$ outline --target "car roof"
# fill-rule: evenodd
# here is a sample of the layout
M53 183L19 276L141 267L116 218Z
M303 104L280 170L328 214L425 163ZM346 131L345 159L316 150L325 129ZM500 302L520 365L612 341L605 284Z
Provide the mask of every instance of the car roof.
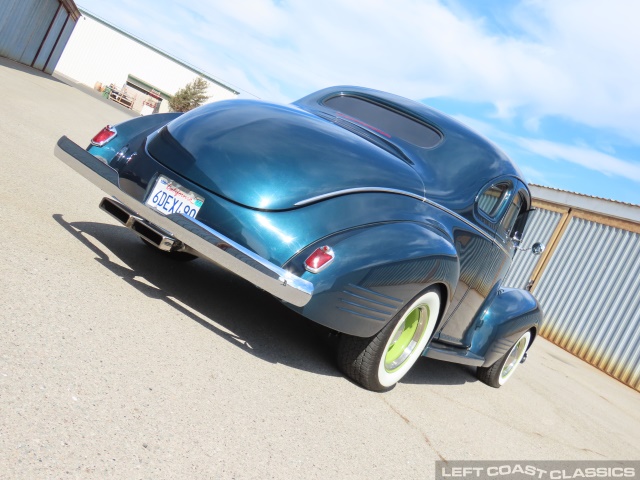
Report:
M324 100L340 95L350 95L360 97L391 108L431 126L442 134L442 139L435 147L425 148L414 145L397 138L391 138L413 162L413 166L423 179L426 197L458 213L468 213L469 208L474 202L479 191L491 180L507 176L515 177L526 186L523 176L514 162L492 142L457 120L422 103L389 93L367 88L354 86L337 86L321 90L305 97L293 104L310 111L327 110Z

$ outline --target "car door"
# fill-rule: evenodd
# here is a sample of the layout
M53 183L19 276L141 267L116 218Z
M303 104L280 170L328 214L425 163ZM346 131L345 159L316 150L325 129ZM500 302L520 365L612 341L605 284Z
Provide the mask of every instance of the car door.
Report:
M471 338L471 323L477 312L500 278L506 274L513 250L513 243L505 232L513 230L511 204L520 196L520 184L515 178L503 177L493 181L483 187L476 198L474 209L474 215L479 228L469 228L462 234L456 235L456 247L459 253L461 286L465 285L466 289L455 309L448 314L439 333L438 340L456 346L466 348L470 346ZM516 208L520 205L519 200L512 208ZM505 224L508 219L509 225Z
M502 254L499 259L499 264L495 268L491 270L492 276L487 278L487 282L493 285L498 284L507 274L516 249L522 239L524 229L530 206L530 197L525 185L518 181L514 183L514 188L507 201L506 206L499 223L497 223L495 237L496 241L501 247Z

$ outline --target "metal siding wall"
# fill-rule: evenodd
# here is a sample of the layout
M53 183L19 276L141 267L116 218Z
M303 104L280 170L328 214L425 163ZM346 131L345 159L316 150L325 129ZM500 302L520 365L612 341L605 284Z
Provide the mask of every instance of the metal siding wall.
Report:
M45 65L44 72L49 74L53 73L71 35L77 23L72 18L68 18L68 21L62 25L63 29L58 41L50 55L49 59Z
M640 235L624 230L579 218L572 218L547 268L543 273L535 293L543 307L545 318L541 333L545 337L579 357L634 388L640 390L640 278Z
M555 229L562 218L562 214L548 210L539 208L530 214L527 224L522 245L523 248L530 248L533 243L540 242L547 245ZM515 255L511 268L503 282L505 286L520 288L526 288L537 263L540 257L532 254L531 251L517 251Z
M59 2L55 0L44 1L40 0L11 0L4 4L4 11L0 11L4 19L0 31L0 55L30 66L40 45L46 34L50 24L58 10Z
M64 8L59 8L50 28L46 39L42 43L42 47L38 55L33 64L33 67L40 70L44 69L45 65L50 54L56 43L58 36L68 17L68 14Z
M24 2L19 0L8 1L0 2L0 56L6 57L14 60L18 59L22 52L22 45L18 43L16 23L17 19L25 17L23 10L28 7L31 2Z
M46 69L50 73L61 53L75 23L58 0L2 0L0 4L0 56L28 65L32 65L41 70L46 67L47 58L51 67ZM58 42L58 37L63 26L65 31ZM51 51L55 48L55 52Z

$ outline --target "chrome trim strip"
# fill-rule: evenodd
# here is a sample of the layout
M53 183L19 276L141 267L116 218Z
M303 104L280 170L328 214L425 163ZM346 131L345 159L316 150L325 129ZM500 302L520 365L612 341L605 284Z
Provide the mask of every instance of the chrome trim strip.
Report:
M379 322L384 322L386 319L386 317L377 317L354 311L355 310L347 309L349 308L336 307L338 310L346 312L350 314L355 315L372 320Z
M397 307L391 307L396 309L403 304L403 300L374 291L352 283L350 283L345 287L360 291L369 295L371 295L377 298L381 298L386 299L399 305ZM347 293L347 290L342 290ZM365 298L367 297L362 297Z
M358 295L345 289L342 292L342 293L373 304L388 308L393 310L394 312L398 310L398 309L395 305L385 304L385 303L368 298L361 295ZM342 300L348 303L350 303L345 300Z
M300 201L294 204L294 206L304 206L312 203L330 198L348 194L359 193L389 193L398 194L411 197L423 201L427 201L424 197L413 193L397 189L381 187L359 187L357 188L353 188L336 191L314 197Z
M395 311L390 311L392 312L377 309L357 303L345 300L346 299L341 298L340 301L348 305L365 310L376 313L389 316L395 313Z
M303 206L326 199L343 195L357 193L390 193L404 195L424 202L456 218L481 234L501 249L505 254L510 255L510 252L492 236L465 218L453 211L433 201L419 195L405 191L396 189L381 187L361 187L355 188L340 190L303 200L295 203L295 206Z
M484 236L493 243L501 249L506 255L510 255L510 252L492 236L468 220L457 213L431 200L425 199L424 201L430 205L454 217Z
M179 214L163 215L140 202L121 190L119 186L119 177L116 171L64 136L58 140L54 152L59 159L91 182L148 221L165 230L173 236L198 252L202 257L229 270L278 298L299 307L306 305L313 294L313 284L264 259L251 251L195 219Z

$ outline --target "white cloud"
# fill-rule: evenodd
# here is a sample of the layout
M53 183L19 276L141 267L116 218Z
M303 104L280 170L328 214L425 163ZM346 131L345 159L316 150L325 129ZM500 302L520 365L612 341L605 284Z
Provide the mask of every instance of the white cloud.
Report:
M264 98L288 102L324 86L346 83L374 87L418 99L446 96L459 100L494 104L497 118L521 118L532 129L546 116L560 116L584 124L617 132L637 142L640 137L640 90L634 87L640 72L637 50L640 40L636 19L640 17L640 2L629 0L522 0L509 15L522 34L510 36L491 30L491 21L464 13L464 3L457 1L455 10L436 0L370 0L364 4L359 0L325 0L321 4L304 0L289 0L276 3L270 0L202 0L198 2L111 0L108 10L100 0L85 0L83 5L99 14L115 10L115 4L125 4L130 15L121 15L111 20L134 31L147 40L226 81Z
M222 46L251 73L255 83L247 88L264 96L290 100L312 90L333 84L355 83L391 91L413 98L447 96L462 100L494 103L497 117L510 118L518 112L538 118L556 114L595 127L610 128L630 137L640 135L640 93L633 87L633 80L640 77L640 65L634 48L640 43L640 35L633 19L638 18L640 3L621 0L602 2L598 0L542 0L526 2L513 12L514 19L537 19L536 23L523 24L526 34L518 38L502 36L489 31L486 22L456 15L441 3L434 1L399 0L395 2L370 1L364 9L360 1L326 0L320 9L314 2L292 0L280 7L264 1L253 1L254 7L228 13L226 6L234 3L211 0L197 4L205 27L194 32ZM217 71L220 62L204 60L210 70Z
M516 141L524 148L541 156L554 160L564 160L601 173L610 176L614 175L626 178L640 183L640 165L619 159L611 155L597 151L587 147L570 145L545 140L520 138Z
M521 169L522 172L529 183L533 183L541 185L549 185L552 183L549 179L547 173L541 171L532 167L528 166L522 166Z
M529 107L541 115L560 115L591 126L609 128L636 140L640 130L640 93L634 86L640 74L637 47L640 43L640 31L637 27L637 19L640 14L640 3L630 0L612 0L605 2L598 0L531 0L521 5L518 18L532 18L532 11L537 12L538 23L528 23L528 30L538 44L545 45L551 53L547 60L557 71L561 72L564 85L557 89L547 85L536 90Z
M515 139L519 138L500 129L488 122L479 120L468 116L459 114L460 115L452 115L452 117L472 129L484 136L496 142L501 141L507 141L514 143Z
M505 147L514 146L526 152L535 154L541 157L556 161L564 161L579 165L590 170L609 176L617 176L640 182L640 164L621 159L611 154L597 150L582 142L574 145L551 141L514 135L501 130L489 123L477 120L464 115L457 115L453 117L488 138L498 142ZM536 183L548 184L544 174L528 165L522 163L521 170L530 180Z

